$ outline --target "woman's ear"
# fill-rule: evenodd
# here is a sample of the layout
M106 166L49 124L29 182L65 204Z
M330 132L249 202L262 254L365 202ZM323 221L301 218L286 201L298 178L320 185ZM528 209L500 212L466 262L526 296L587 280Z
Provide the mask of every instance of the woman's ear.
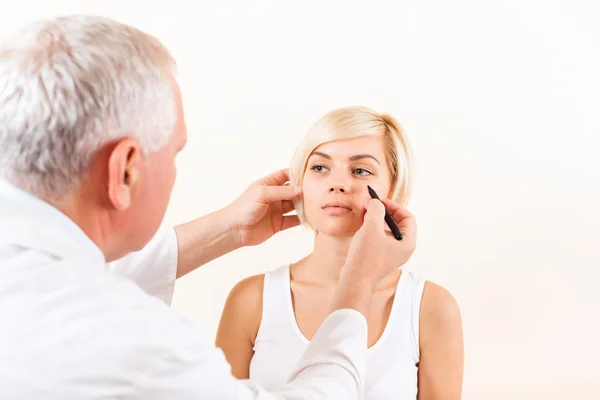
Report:
M117 143L110 154L108 166L108 193L109 199L112 204L117 210L124 211L130 207L133 195L136 187L139 183L142 158L140 146L137 141L129 139L123 139Z

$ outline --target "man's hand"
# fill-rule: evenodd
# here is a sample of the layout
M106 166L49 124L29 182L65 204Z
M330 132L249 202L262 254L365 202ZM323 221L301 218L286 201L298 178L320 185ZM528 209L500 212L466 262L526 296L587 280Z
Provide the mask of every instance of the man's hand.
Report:
M284 184L289 180L287 170L280 170L255 182L239 197L226 207L207 215L175 227L178 243L178 253L177 278L181 277L212 260L241 247L260 244L278 232L299 225L299 218L295 215L284 215L294 210L293 200L300 196L300 191Z
M372 295L380 281L394 270L405 264L412 255L416 247L416 223L413 215L400 205L390 200L383 200L384 205L380 200L372 199L367 202L363 224L352 239L346 260L335 295L333 306L334 310L342 308L353 308L368 316ZM402 241L396 240L386 225L384 220L385 212L384 203L403 235Z
M360 275L368 282L376 286L386 276L399 267L405 264L412 255L416 247L416 224L414 216L403 207L391 200L383 200L384 204L378 200L370 199L367 205L363 224L354 236L350 246L345 266L349 273L355 273ZM384 221L385 212L384 203L403 235L403 239L399 241L395 239Z
M284 215L294 210L293 200L301 195L301 189L285 185L289 180L288 169L283 169L267 176L255 182L247 188L245 192L232 203L225 208L225 214L231 222L238 236L240 247L257 245L265 241L277 233L286 229L297 226L300 222L297 215Z

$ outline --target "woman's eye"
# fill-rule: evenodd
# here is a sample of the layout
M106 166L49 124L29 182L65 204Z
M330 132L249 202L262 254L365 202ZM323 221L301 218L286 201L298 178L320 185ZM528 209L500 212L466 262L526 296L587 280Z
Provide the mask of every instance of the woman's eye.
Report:
M322 172L326 170L326 169L327 168L322 165L315 165L310 169L316 172Z
M356 168L358 169L355 169L355 173L362 176L369 175L371 175L371 172L365 169L360 168Z

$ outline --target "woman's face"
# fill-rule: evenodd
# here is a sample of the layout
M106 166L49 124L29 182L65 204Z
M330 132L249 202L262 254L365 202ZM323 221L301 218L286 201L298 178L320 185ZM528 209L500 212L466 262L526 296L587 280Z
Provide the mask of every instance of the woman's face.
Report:
M371 186L381 198L387 198L390 190L391 173L388 167L383 136L362 136L357 138L333 141L325 143L315 149L308 160L303 180L303 200L305 216L314 229L320 233L332 236L353 236L362 224L364 208L364 200L369 198L367 185Z

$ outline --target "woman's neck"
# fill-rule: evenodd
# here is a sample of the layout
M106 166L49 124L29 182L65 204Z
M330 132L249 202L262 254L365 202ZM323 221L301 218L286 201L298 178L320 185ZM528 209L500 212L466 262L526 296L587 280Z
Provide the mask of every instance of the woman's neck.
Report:
M317 233L315 237L313 253L303 260L302 264L306 264L302 268L304 272L310 275L313 281L317 281L322 285L328 287L335 286L339 280L340 274L345 262L352 237L335 237Z
M295 264L295 266L292 270L292 278L295 280L317 285L326 289L333 289L337 284L339 280L340 274L345 264L352 237L336 237L320 234L316 234L314 242L314 248L312 253ZM402 270L398 269L390 274L380 282L378 286L385 287L391 285L395 286Z

